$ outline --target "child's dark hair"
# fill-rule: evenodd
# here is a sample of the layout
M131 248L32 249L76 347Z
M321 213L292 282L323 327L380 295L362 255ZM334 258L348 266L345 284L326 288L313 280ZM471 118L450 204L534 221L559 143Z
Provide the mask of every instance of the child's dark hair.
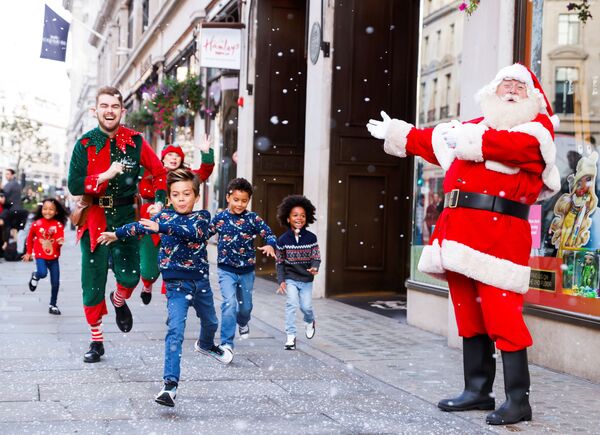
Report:
M244 178L235 178L229 182L227 189L227 195L231 194L236 190L244 192L247 192L249 197L251 197L253 193L253 188L250 182Z
M167 177L167 194L170 195L171 191L171 185L177 182L186 181L192 181L192 188L195 194L195 196L199 196L199 188L200 184L199 180L195 174L190 169L184 168L179 168L168 172Z
M283 227L291 227L287 220L291 212L294 207L300 207L304 209L306 216L306 227L315 222L315 213L316 209L309 199L302 195L289 195L283 199L277 208L277 219Z
M54 198L45 198L38 207L35 214L34 220L43 219L42 211L44 203L50 202L54 205L56 210L56 214L52 219L57 221L64 225L67 219L67 213L64 207L61 202Z

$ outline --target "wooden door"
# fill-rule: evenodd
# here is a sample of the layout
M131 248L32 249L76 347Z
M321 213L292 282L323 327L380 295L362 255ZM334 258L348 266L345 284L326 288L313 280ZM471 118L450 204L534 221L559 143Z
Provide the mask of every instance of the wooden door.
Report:
M369 0L348 0L336 3L333 59L332 124L330 167L327 269L327 296L348 293L379 291L403 291L409 268L409 250L412 215L411 207L412 187L412 159L400 159L384 154L382 141L372 139L365 126L370 118L380 119L379 110L384 110L392 117L414 122L415 116L419 15L419 1Z
M276 208L283 198L290 194L301 194L303 187L306 81L306 62L304 45L306 4L304 0L260 0L257 7L257 22L255 96L255 125L253 175L253 183L255 191L252 201L252 209L260 215L278 236L286 230L277 223ZM257 274L262 275L273 275L275 269L273 260L264 258L259 253L257 257Z

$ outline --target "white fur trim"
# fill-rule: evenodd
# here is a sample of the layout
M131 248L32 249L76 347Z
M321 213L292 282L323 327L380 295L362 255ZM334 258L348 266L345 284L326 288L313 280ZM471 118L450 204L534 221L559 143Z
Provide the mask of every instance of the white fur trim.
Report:
M418 266L419 271L438 277L447 270L456 272L481 282L509 291L522 294L526 293L529 288L530 268L476 250L459 242L448 240L442 241L441 249L437 239L432 244L424 248Z
M540 194L537 200L545 199L553 195L560 190L560 174L556 164L556 148L551 133L540 122L530 122L513 127L508 131L515 132L520 132L528 134L534 137L538 140L542 156L546 165L542 175L542 179L546 188Z
M559 127L560 123L560 119L559 119L558 115L554 114L555 115L550 116L550 120L555 130Z
M452 128L455 124L452 122L438 124L433 130L432 135L432 143L433 151L441 167L446 171L447 171L456 157L454 152L455 151L448 147L443 137L443 133Z
M485 167L489 170L505 174L513 175L519 173L520 168L516 167L512 167L499 162L490 160L485 160Z
M462 160L466 160L478 162L483 162L482 137L487 128L484 124L477 124L465 123L457 127L459 131L457 143L455 150L454 149L456 157Z
M389 154L399 157L406 157L406 151L407 137L410 131L414 126L401 120L396 119L392 119L386 132L384 146L384 151Z
M494 79L493 82L496 82L496 86L502 81L507 79L511 79L519 81L526 84L530 89L534 88L533 80L530 73L525 66L516 62L515 64L507 66L499 70Z

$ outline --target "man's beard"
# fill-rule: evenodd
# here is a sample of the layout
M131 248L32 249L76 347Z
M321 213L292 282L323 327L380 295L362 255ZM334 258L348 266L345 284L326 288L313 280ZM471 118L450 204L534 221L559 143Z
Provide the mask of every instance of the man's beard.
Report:
M507 95L502 98L494 94L482 96L480 104L484 117L484 122L491 127L498 130L506 130L516 126L533 120L538 115L540 108L536 97L519 99L517 96ZM510 101L511 97L514 101Z

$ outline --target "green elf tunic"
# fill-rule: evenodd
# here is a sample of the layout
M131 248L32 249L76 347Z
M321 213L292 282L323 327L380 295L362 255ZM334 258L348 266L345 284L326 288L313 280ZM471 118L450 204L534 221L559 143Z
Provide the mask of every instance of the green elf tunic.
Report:
M134 198L137 192L140 172L142 167L152 174L156 201L164 203L166 190L166 171L155 153L139 132L120 126L115 136L111 138L97 127L83 135L75 144L71 160L68 178L68 187L72 195L91 195L94 199L94 204L90 206L86 221L83 225L77 228L77 237L81 244L83 304L87 320L90 325L98 322L106 312L105 290L110 256L112 259L114 272L118 288L129 297L139 280L139 251L138 240L134 238L115 242L109 245L98 245L97 240L102 231L112 231L118 227L135 220ZM122 162L124 169L123 173L103 183L98 183L98 176L107 170L113 162Z

